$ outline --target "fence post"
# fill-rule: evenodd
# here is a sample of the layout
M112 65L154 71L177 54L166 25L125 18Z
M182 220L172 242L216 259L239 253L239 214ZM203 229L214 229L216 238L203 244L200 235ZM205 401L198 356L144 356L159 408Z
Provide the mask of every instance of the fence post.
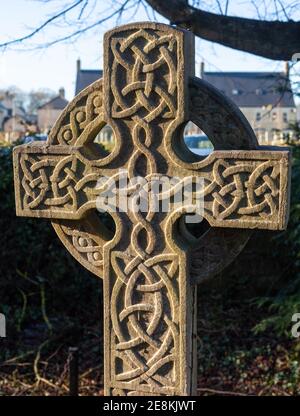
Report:
M78 348L76 347L70 347L68 353L69 373L69 395L72 396L78 396L78 361L79 363L78 355L79 357Z

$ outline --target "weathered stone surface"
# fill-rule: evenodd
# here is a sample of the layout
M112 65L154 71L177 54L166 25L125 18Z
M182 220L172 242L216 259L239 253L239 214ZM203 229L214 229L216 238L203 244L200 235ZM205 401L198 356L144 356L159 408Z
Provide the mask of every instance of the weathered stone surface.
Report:
M152 395L189 395L195 393L196 383L195 371L196 307L195 283L219 270L236 256L249 238L250 230L256 228L277 230L285 228L288 216L290 152L280 149L258 149L254 134L239 110L209 85L192 77L194 65L193 39L191 34L165 25L150 23L142 23L119 27L107 33L104 39L104 81L97 81L76 97L65 110L54 127L45 146L35 144L17 147L14 152L14 161L17 215L50 218L58 235L74 257L95 274L104 278L105 350L105 394ZM187 206L168 212L112 212L117 231L112 237L96 216L96 199L105 188L96 184L99 177L118 178L120 168L128 170L129 177L141 176L150 180L154 174L183 178L190 176L204 178L204 216L212 227L191 249L187 230L178 231L177 221L186 211ZM197 158L184 147L182 139L182 126L190 119L200 125L212 141L216 150L206 158ZM114 129L116 145L110 156L103 155L93 142L95 135L107 123ZM199 278L191 275L191 253L200 253L198 260L203 271Z
M276 230L285 228L288 215L287 198L289 167L289 151L257 151L216 151L202 161L190 165L190 169L182 167L180 174L183 178L190 175L204 177L205 182L204 195L204 216L212 226L240 228L255 228ZM97 189L97 181L104 172L116 180L120 176L118 169L112 169L108 172L85 157L80 148L69 146L51 146L30 145L18 147L14 153L15 159L16 178L21 178L21 184L16 188L19 193L17 197L17 215L48 218L81 219L88 210L96 209L96 199L103 191L104 185ZM173 170L170 165L163 173L171 176ZM153 173L159 172L159 168L152 165ZM135 161L132 156L128 163L132 165ZM131 176L135 173L133 166L127 166L132 169ZM171 163L167 155L165 161ZM176 167L175 173L179 174Z

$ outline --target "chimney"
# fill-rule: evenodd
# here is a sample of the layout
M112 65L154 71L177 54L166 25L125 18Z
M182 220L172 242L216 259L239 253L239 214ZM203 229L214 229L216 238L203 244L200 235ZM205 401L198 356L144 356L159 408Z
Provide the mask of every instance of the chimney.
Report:
M200 78L204 79L203 78L205 69L205 65L204 61L201 61L200 66Z
M65 99L65 90L62 86L59 90L59 97L63 99Z
M78 58L76 62L77 70L77 74L81 69L81 60Z

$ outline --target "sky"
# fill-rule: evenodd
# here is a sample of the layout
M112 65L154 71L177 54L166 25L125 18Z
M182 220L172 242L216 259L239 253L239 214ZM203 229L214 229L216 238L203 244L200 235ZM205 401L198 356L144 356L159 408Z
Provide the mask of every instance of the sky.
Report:
M102 69L102 40L104 32L116 25L116 19L111 19L72 42L57 44L48 48L34 48L32 47L54 39L70 30L70 26L66 29L63 22L47 29L27 43L19 45L13 49L0 50L0 89L15 85L25 91L47 88L56 91L61 87L65 87L67 99L72 99L74 95L76 72L76 60L80 57L82 69ZM0 43L25 35L42 23L60 8L72 1L62 0L43 1L39 0L0 0ZM282 71L285 63L268 60L205 41L197 38L196 45L196 75L200 75L200 61L205 61L205 70L212 71ZM125 13L120 23L149 20L145 10L141 9L132 16L132 11ZM113 11L118 1L98 0L97 6L103 9L103 16ZM246 16L245 1L235 1L230 14L240 14ZM88 21L93 18L92 10L89 17L83 15L82 20ZM163 17L156 15L158 21L168 23ZM74 22L77 17L71 13L70 18ZM97 0L92 0L95 4Z

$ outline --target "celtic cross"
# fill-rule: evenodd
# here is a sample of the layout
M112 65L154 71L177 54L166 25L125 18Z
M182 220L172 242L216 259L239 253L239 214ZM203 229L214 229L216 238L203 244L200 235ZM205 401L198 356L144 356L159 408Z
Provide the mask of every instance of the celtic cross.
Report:
M190 395L196 392L196 284L224 268L242 249L253 229L281 230L285 228L288 216L290 153L283 149L259 149L254 133L240 111L218 91L203 81L193 77L194 61L193 37L191 33L161 24L139 23L118 27L104 35L104 79L97 81L76 96L64 111L50 133L47 144L35 143L14 148L14 165L17 215L49 218L62 242L78 261L104 281L105 373L105 395ZM183 178L190 177L203 178L203 216L211 226L198 240L190 234L182 218L188 210L186 205L163 212L132 210L111 212L117 228L114 235L106 228L97 212L97 199L112 180L118 183L121 169L131 178L138 176L148 179L156 175ZM215 150L207 157L197 157L185 147L182 136L184 126L189 119L198 125L209 135ZM106 123L110 125L115 135L115 147L108 156L93 140ZM107 183L99 184L99 178L107 178Z

